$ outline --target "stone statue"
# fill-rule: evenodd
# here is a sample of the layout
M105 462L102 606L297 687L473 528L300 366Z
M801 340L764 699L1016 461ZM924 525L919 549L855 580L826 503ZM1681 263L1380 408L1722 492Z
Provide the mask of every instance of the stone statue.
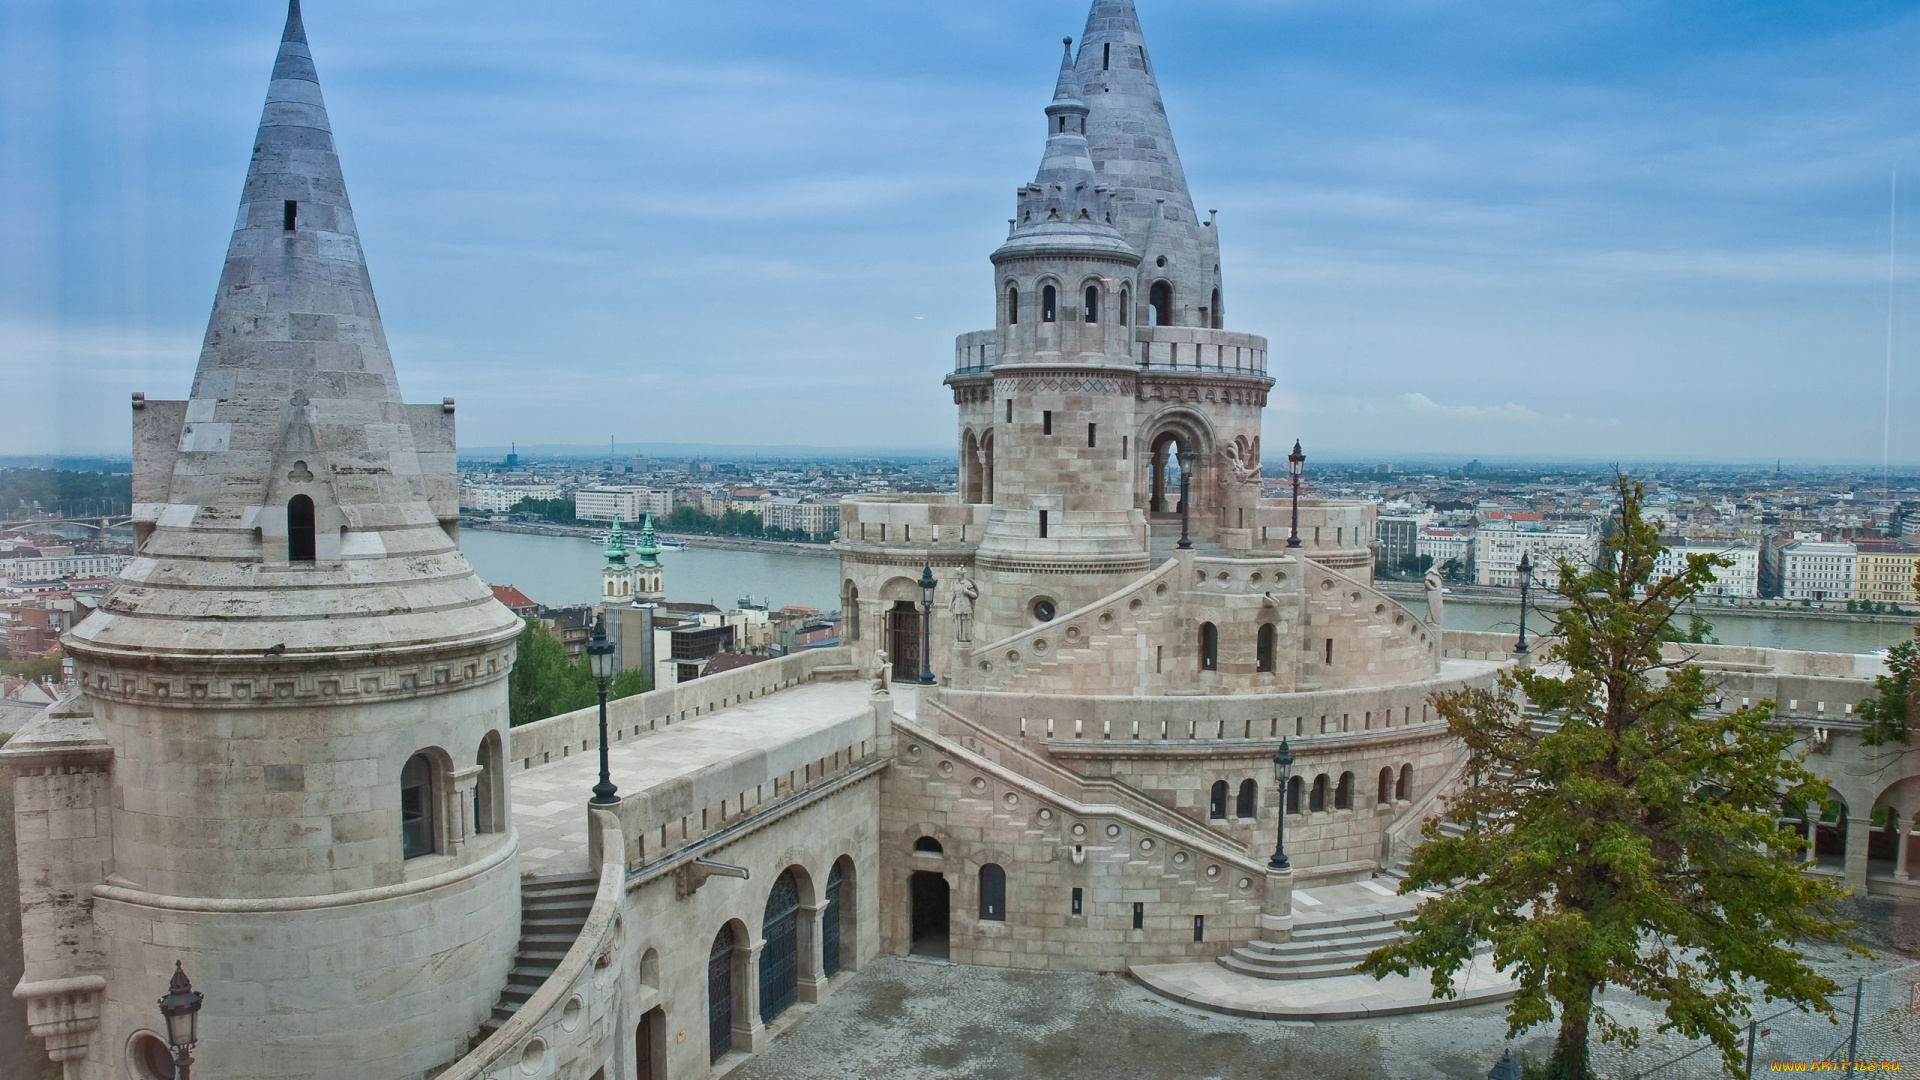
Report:
M875 666L871 683L871 692L876 695L890 695L889 683L890 675L890 664L887 652L883 648L875 651Z
M979 588L962 568L953 583L949 609L954 618L955 628L955 642L970 644L974 605L979 596Z
M1424 576L1425 597L1427 610L1427 623L1436 629L1441 626L1444 607L1442 577L1438 569L1430 569Z
M1242 484L1257 484L1261 476L1261 467L1258 457L1258 452L1242 436L1222 449L1221 456L1235 482Z

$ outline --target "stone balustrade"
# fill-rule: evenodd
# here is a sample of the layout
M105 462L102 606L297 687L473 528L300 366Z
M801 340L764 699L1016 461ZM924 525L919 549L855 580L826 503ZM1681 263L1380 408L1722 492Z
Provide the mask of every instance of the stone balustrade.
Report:
M960 335L956 338L954 375L964 375L985 372L993 367L998 355L999 330L981 330Z
M841 501L840 544L924 549L930 545L974 545L984 536L992 506L960 502L958 494L920 494L890 497L862 496Z
M1140 326L1135 331L1137 363L1143 370L1262 376L1266 374L1267 340L1259 335L1189 326Z
M677 723L713 713L719 709L823 677L852 677L849 648L811 650L608 702L609 738L617 743ZM596 749L598 739L598 704L511 729L509 767L516 772Z

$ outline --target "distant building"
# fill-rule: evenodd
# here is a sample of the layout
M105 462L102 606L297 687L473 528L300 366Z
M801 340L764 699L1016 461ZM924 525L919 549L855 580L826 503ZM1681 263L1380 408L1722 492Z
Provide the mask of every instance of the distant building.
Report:
M1700 591L1700 595L1730 598L1756 598L1759 594L1759 551L1750 547L1694 543L1670 540L1668 549L1656 558L1654 573L1655 579L1682 572L1686 568L1688 554L1716 555L1729 560L1733 565L1714 568L1714 581Z
M1382 515L1376 518L1376 537L1380 545L1376 555L1376 565L1392 568L1398 567L1403 560L1420 553L1417 549L1417 540L1421 523L1417 517Z
M77 577L110 577L118 574L131 557L125 554L77 553L47 556L36 553L36 556L0 558L0 579L18 583L53 581Z
M648 488L600 486L577 489L574 494L575 517L581 521L637 522L648 509L651 493Z
M1503 514L1476 529L1474 544L1474 581L1480 585L1516 587L1520 584L1519 564L1524 556L1529 559L1536 581L1557 581L1557 562L1563 558L1581 567L1594 565L1599 556L1599 535L1590 522L1548 522L1531 513Z
M776 497L766 501L763 519L767 527L802 531L812 538L832 537L838 532L840 508L838 500L822 502L809 501L788 497Z
M1852 600L1909 607L1920 603L1920 594L1915 587L1916 567L1920 567L1920 545L1894 540L1861 540L1854 543L1856 551L1853 569Z
M1854 600L1853 583L1856 549L1852 543L1805 540L1798 540L1780 549L1781 571L1781 595L1783 599L1821 602Z
M510 585L492 585L491 590L495 598L517 616L524 619L537 615L538 605L515 587Z
M556 500L564 497L558 484L514 484L508 485L490 484L486 485L465 485L461 490L463 506L481 513L507 513L527 499Z
M1443 567L1449 562L1456 562L1463 573L1472 573L1474 533L1471 529L1455 529L1435 527L1429 527L1419 531L1415 541L1415 550L1418 555L1430 557L1435 568Z

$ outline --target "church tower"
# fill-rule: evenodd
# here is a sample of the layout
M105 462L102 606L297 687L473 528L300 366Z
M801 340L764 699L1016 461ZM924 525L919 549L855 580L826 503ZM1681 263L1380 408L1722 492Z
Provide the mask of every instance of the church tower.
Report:
M26 973L18 992L69 1080L154 1080L165 1051L154 1002L178 961L208 995L197 1064L207 1076L416 1078L459 1055L487 1015L508 973L519 932L518 855L506 795L507 677L520 624L476 577L459 550L453 403L403 404L299 9L291 2L189 400L133 400L135 556L99 607L67 637L81 692L33 724L0 757L17 774L23 814L65 814L72 826L59 842L21 834Z
M635 549L635 598L642 603L658 603L664 600L663 568L659 558L660 547L657 542L650 515L644 515L640 537Z
M1094 600L1144 572L1149 567L1142 519L1135 509L1129 435L1134 425L1134 365L1130 340L1131 288L1141 256L1119 231L1114 191L1097 176L1086 135L1091 110L1082 96L1069 38L1046 116L1046 146L1034 180L1018 190L1008 238L991 256L998 307L997 356L990 383L972 387L962 411L990 433L994 475L991 516L976 556L983 589L977 620L989 640Z
M627 554L617 517L610 530L604 552L605 562L602 572L603 586L602 602L604 611L611 613L617 607L631 604L635 598L636 573L627 563Z

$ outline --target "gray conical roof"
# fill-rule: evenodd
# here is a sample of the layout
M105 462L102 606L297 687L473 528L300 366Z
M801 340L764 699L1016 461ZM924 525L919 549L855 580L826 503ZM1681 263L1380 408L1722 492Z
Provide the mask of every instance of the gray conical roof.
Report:
M445 526L458 516L451 405L403 405L353 216L297 0L291 1L189 401L136 404L134 448L138 553L95 614L68 636L80 651L216 655L283 647L283 657L364 649L436 648L449 639L486 640L514 632L514 621L473 574ZM301 496L312 501L313 562L296 562L290 521Z
M1183 308L1212 287L1212 267L1183 169L1133 0L1093 0L1075 64L1089 112L1085 137L1102 182L1114 189L1116 214L1121 233L1151 261L1161 254L1169 255L1168 275ZM1153 228L1157 202L1164 202L1166 240L1173 247L1148 251L1148 231Z

